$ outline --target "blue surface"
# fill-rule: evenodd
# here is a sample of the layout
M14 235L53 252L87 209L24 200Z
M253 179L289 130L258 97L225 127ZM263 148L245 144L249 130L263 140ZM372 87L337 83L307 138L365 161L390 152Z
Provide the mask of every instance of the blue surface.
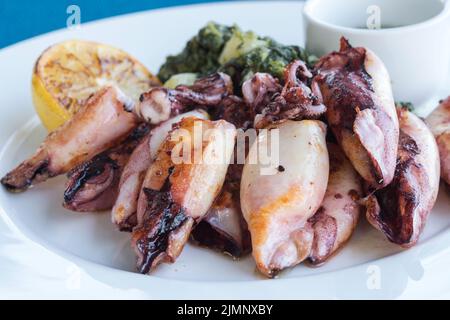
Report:
M196 3L227 1L225 0L217 0L213 1L209 0L0 0L0 48L4 47L22 40L57 29L65 28L67 24L67 20L70 14L66 13L67 9L70 5L76 5L80 8L81 14L81 23L112 16L133 12L157 8Z

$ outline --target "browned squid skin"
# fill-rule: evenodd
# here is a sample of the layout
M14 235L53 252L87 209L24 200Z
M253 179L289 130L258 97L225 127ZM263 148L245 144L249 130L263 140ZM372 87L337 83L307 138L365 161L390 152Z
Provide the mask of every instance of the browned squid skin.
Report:
M140 118L152 124L157 124L167 120L172 117L193 108L206 108L219 105L223 99L233 93L233 85L230 77L223 73L214 73L206 77L199 79L191 86L179 86L174 89L170 89L159 87L150 89L149 91L141 95L139 103L133 107L133 112Z
M309 221L314 233L314 239L308 261L312 266L319 266L324 263L349 240L358 222L361 210L361 206L359 201L363 193L361 179L338 145L334 143L327 143L330 160L330 172L327 190L320 208L316 213Z
M304 62L300 60L295 60L287 66L285 72L284 87L280 86L277 80L268 74L258 73L251 79L244 83L242 89L245 101L252 108L254 115L254 128L263 128L273 123L286 120L318 119L326 111L326 107L322 103L320 92L317 87L313 87L314 91L308 86L308 82L312 79L312 74Z
M390 185L383 189L377 191L368 197L366 203L367 210L366 214L367 218L372 225L383 232L390 241L403 247L407 248L416 244L437 198L439 186L440 166L438 149L434 137L423 121L413 114L405 109L398 109L400 125L400 138L397 165L394 179Z
M119 181L123 170L135 148L150 131L150 125L145 123L138 126L121 144L106 151L96 156L92 159L71 170L68 176L64 198L63 206L67 209L79 212L89 212L102 211L111 209L115 202L118 194Z
M450 186L450 97L449 97L440 103L436 110L431 113L426 120L426 122L436 139L439 150L440 155L441 167L441 178L445 181L448 186Z
M73 118L55 131L48 135L35 154L1 179L1 183L10 191L15 192L24 191L31 186L37 184L55 176L65 173L118 143L128 135L137 126L137 118L131 113L125 110L129 101L119 90L113 87L109 87L101 90L88 100L87 104L75 114Z
M277 124L271 131L260 131L258 138L252 145L243 170L240 194L242 212L247 223L251 234L252 248L252 253L259 271L268 277L273 277L283 269L295 266L309 257L313 241L314 233L309 220L317 211L321 205L327 188L329 169L329 158L325 140L326 124L316 120L308 120L296 121L288 120ZM256 157L256 152L273 138L272 134L279 139L278 159L275 167L271 166L270 170L262 171L269 166L261 161L253 161Z
M394 177L399 134L399 127L388 73L384 65L376 55L366 48L353 48L346 39L342 38L340 51L331 53L321 58L316 65L312 87L319 88L324 102L327 107L326 118L337 140L357 171L368 183L372 189L379 189L388 185Z
M140 196L139 203L143 203L142 197L145 197L146 205L143 211L138 208L137 221L138 225L133 229L132 240L132 245L138 257L137 266L140 273L149 273L159 264L165 262L172 263L178 257L189 237L194 224L203 218L222 188L235 141L236 131L235 126L222 120L213 122L190 117L182 119L169 135L159 150L157 156L147 172L143 185L143 191ZM177 148L179 137L189 145L193 156L194 148L199 148L193 144L195 137L192 136L196 122L202 124L202 130L214 129L219 133L222 140L216 135L204 136L201 152L202 159L198 162L187 163L183 162L179 163L174 161L173 155L181 154L181 150ZM182 131L190 133L190 140L179 135Z

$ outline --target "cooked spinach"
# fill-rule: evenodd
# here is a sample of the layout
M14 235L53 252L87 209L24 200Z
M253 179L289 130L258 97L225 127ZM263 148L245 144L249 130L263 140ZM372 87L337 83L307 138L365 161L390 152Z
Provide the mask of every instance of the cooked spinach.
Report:
M218 59L226 43L232 36L234 27L224 26L216 23L210 22L206 26L199 30L198 34L188 41L186 46L180 54L167 57L166 61L161 67L158 74L159 79L163 82L167 81L173 75L181 73L197 73L201 75L205 75L216 71L220 66Z
M267 72L282 80L284 69L287 64L296 59L301 59L311 66L318 59L313 56L307 54L305 50L297 46L289 46L283 45L268 37L261 37L250 31L245 33L238 26L226 26L210 22L193 38L189 41L184 49L179 55L169 56L160 70L158 75L162 81L166 81L172 76L179 73L196 73L200 76L217 71L225 72L231 76L237 86L257 72Z
M288 46L280 44L271 38L265 37L265 46L260 46L228 62L220 68L220 70L229 74L236 81L241 83L249 78L256 72L266 72L280 79L283 79L284 70L287 64L296 59L300 59L306 62L310 65L314 64L316 59L315 57L307 54L304 50L297 46Z

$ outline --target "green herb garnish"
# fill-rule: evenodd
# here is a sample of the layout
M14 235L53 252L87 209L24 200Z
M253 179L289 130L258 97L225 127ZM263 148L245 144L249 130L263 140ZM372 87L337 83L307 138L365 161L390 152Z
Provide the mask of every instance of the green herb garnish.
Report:
M174 75L180 73L195 73L201 76L218 71L225 72L231 76L235 84L239 86L256 72L266 72L282 80L285 67L293 60L300 59L304 61L311 67L318 59L314 56L307 54L305 50L297 46L289 46L283 45L268 37L261 37L250 31L244 32L237 26L226 26L211 22L203 28L189 41L184 49L179 55L169 56L160 69L158 76L164 82Z

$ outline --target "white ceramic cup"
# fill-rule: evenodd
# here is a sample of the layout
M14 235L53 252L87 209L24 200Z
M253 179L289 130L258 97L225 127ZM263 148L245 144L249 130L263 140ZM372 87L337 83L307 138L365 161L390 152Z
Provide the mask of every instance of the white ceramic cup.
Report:
M338 49L340 36L347 37L353 46L364 46L375 52L384 62L390 74L396 101L413 102L418 107L425 108L428 102L442 87L449 75L450 49L450 0L308 0L303 9L306 37L306 49L319 56ZM381 24L381 29L369 29L368 26L374 28ZM450 86L447 91L450 95Z

